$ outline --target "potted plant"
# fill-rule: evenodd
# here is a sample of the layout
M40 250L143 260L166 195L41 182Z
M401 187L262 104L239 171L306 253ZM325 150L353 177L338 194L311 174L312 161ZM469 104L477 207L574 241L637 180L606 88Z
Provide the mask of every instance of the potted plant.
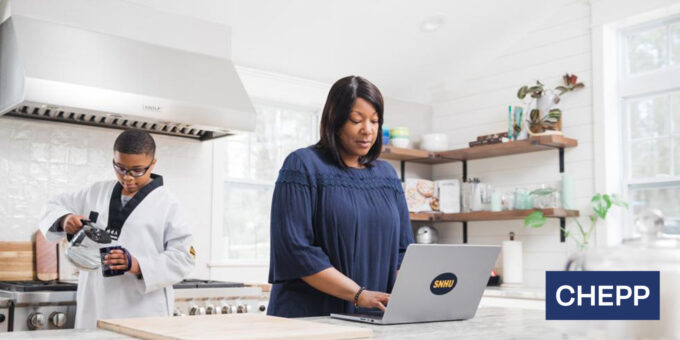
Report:
M594 213L587 216L590 223L584 226L578 218L573 219L578 227L576 235L563 228L566 237L572 239L577 245L580 251L585 250L590 243L590 238L597 224L600 220L604 221L611 206L619 206L628 209L628 203L615 194L598 194L593 195L591 202L591 207ZM533 228L538 228L543 226L547 220L542 211L536 210L527 216L524 221L525 226ZM531 192L531 195L544 195L551 194L553 191L542 189Z
M554 90L550 89L546 90L544 84L537 80L534 86L522 86L518 91L517 96L520 100L524 100L528 96L532 99L526 103L529 107L535 102L535 108L531 109L527 121L529 125L529 131L531 135L546 134L561 134L562 127L561 118L562 113L560 109L553 107L560 102L560 96L566 93L586 87L583 83L578 82L578 76L566 73L562 79L564 84L557 86Z

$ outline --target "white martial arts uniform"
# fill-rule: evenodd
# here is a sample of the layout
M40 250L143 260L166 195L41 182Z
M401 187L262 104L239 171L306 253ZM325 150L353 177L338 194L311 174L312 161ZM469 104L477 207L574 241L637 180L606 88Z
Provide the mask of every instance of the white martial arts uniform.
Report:
M76 328L96 328L97 319L160 316L172 315L174 304L173 284L179 282L192 271L195 265L195 254L189 225L176 198L162 184L162 177L152 174L152 181L142 188L123 207L121 203L121 185L116 181L98 182L79 192L59 195L48 202L40 223L40 229L49 241L57 241L66 236L57 223L65 214L88 215L93 211L99 214L96 225L106 227L114 239L119 234L117 244L128 250L138 261L142 274L141 278L129 272L119 276L103 277L101 269L90 271L80 270L77 295Z

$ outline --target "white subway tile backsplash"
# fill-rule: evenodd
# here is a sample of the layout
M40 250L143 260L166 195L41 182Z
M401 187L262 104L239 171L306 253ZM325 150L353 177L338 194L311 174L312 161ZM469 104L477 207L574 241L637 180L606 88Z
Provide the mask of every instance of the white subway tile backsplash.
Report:
M0 200L0 218L3 222L0 226L0 241L27 241L35 231L42 210L48 198L61 193L76 191L96 181L116 179L111 163L115 138L122 131L2 117L0 121L0 191L4 195ZM206 264L209 260L212 187L212 142L199 143L190 140L154 135L157 145L158 165L154 171L164 176L165 184L181 202L190 220L194 222L195 247L201 255L196 273L201 277L208 277Z
M87 162L87 149L83 147L72 146L68 148L68 163L72 165L76 165L80 166L86 164Z

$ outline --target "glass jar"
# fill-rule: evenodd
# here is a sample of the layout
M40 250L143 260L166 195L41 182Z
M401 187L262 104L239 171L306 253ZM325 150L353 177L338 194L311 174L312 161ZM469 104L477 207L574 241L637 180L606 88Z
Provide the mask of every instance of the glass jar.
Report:
M559 201L560 199L559 191L556 188L543 184L530 194L532 199L532 207L538 209L559 208L561 205Z
M520 187L516 187L514 193L514 197L513 201L515 206L513 206L514 210L520 210L531 209L531 201L529 193L527 189Z
M502 209L507 211L508 210L513 210L514 208L514 194L512 191L508 191L503 194L501 199L502 201Z

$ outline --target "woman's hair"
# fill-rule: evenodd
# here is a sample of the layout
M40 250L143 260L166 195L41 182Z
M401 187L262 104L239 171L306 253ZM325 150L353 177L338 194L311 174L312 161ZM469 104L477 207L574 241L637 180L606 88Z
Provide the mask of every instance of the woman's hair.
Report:
M340 131L349 118L352 109L357 99L362 98L373 106L377 113L379 118L379 126L376 141L367 154L359 158L359 164L370 167L373 161L377 159L381 153L382 139L383 112L384 104L382 94L376 86L367 80L359 76L349 76L336 81L330 90L323 111L320 124L320 138L315 146L325 152L339 167L343 168L347 166L342 159L340 152L341 144L339 135Z

